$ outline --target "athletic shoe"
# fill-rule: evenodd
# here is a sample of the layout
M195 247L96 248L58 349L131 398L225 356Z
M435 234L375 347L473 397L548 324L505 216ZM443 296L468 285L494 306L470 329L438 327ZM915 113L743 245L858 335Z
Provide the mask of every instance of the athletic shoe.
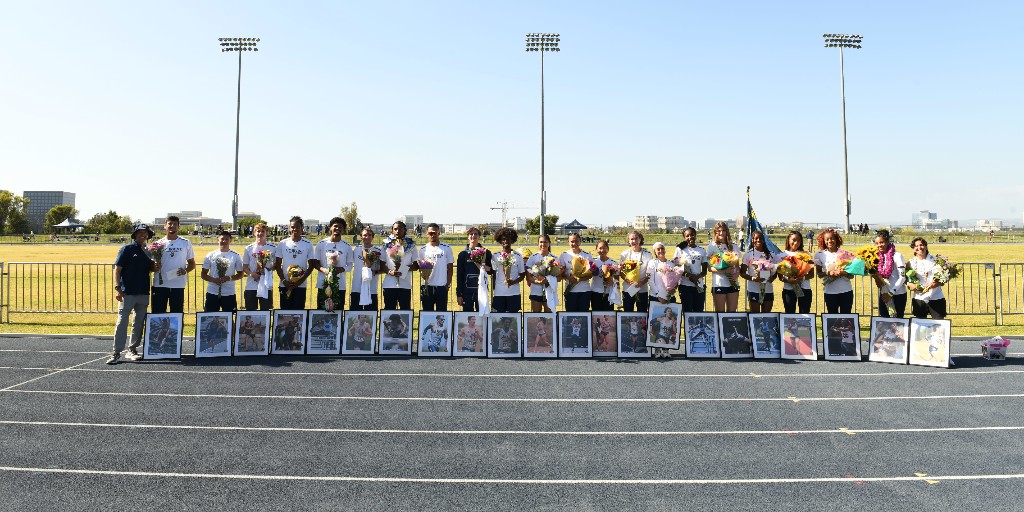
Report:
M120 353L114 353L106 360L106 364L111 365L117 364L119 361L120 357Z
M127 351L125 355L124 354L125 359L132 361L137 361L142 359L142 356L134 349L129 348Z

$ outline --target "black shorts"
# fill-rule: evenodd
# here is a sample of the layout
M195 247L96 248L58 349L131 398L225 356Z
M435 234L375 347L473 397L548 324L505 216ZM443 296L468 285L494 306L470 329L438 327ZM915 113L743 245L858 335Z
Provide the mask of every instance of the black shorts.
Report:
M546 299L545 296L541 295L529 295L529 299L534 302L546 303Z
M736 287L732 286L727 286L723 287L712 287L712 295L723 295L737 293L740 291Z
M759 293L755 292L748 292L747 295L748 302L759 303L763 303L759 299ZM773 293L766 292L764 295L764 301L773 301L774 297Z

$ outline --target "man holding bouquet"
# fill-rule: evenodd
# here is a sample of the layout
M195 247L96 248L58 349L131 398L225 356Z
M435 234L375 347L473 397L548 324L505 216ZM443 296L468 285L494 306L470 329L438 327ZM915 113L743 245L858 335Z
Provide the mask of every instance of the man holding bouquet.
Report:
M314 248L311 242L303 238L304 228L303 218L294 215L289 222L289 229L290 237L282 240L276 245L275 264L276 272L280 280L280 308L284 310L298 310L305 309L307 280L312 269L310 262L314 260Z
M254 226L253 231L256 241L245 247L243 254L243 272L248 276L243 294L245 309L249 311L263 310L270 311L273 307L272 293L273 287L273 267L275 260L276 244L268 241L269 230L266 223L262 222ZM260 283L261 279L263 281L262 294Z
M484 248L480 242L481 232L478 227L470 227L467 233L468 242L466 248L457 257L457 273L456 295L458 304L466 311L479 311L478 298L478 288L479 276L482 271L492 275L491 265L492 255L491 250L485 250L482 264L473 261L470 256L473 249Z
M195 257L192 244L188 239L178 236L180 221L179 217L170 214L165 220L165 226L166 236L157 242L163 244L159 262L161 269L154 275L153 282L151 308L153 313L168 313L168 305L170 313L184 313L184 289L188 281L187 274L195 269Z
M244 278L242 258L230 248L232 236L227 230L221 230L218 234L218 248L208 253L204 259L200 278L208 282L204 305L204 312L233 311L237 310L237 300L234 281Z
M333 278L337 280L339 292L336 297L330 297L334 303L333 310L343 310L345 305L346 283L346 272L352 268L352 247L341 238L346 229L346 221L340 217L334 217L329 222L328 228L329 236L316 244L314 251L314 260L310 262L312 266L318 269L317 288L317 309L324 309L324 305L328 297L324 290L324 283L328 274L333 274ZM332 268L328 261L328 254L332 252L337 253L337 259Z
M435 223L430 223L427 228L428 244L419 250L419 260L432 262L432 269L422 285L421 301L422 311L448 311L448 291L450 290L455 260L452 249L449 245L440 242L440 226ZM425 274L421 268L421 277Z
M385 240L382 248L387 258L387 271L383 279L383 293L384 309L392 310L396 309L411 310L412 273L416 268L415 264L418 256L418 248L415 242L407 236L407 225L401 221L396 221L392 226L392 235Z

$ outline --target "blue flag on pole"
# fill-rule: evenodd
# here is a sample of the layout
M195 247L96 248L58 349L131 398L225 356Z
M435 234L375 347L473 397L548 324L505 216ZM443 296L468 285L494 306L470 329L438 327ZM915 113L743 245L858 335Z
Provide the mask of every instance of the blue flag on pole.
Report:
M746 235L744 248L750 248L752 240L751 238L754 231L760 231L764 234L765 244L768 251L774 255L782 252L770 239L767 235L767 232L758 220L751 204L750 197L750 188L748 185L747 190L747 212Z

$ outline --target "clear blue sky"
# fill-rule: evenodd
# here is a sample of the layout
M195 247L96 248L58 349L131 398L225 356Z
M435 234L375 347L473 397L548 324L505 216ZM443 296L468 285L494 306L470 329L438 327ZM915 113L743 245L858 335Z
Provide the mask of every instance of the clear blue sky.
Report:
M229 220L233 179L237 53L220 53L217 37L259 36L260 50L243 56L239 210L258 212L273 223L295 214L326 220L354 200L364 221L389 222L401 214L423 214L428 222L494 222L498 200L522 207L509 215L539 214L540 66L538 53L524 53L525 32L560 32L562 51L546 57L546 119L548 212L592 224L611 224L640 214L727 217L743 214L747 184L761 221L842 222L842 149L838 50L822 48L823 32L861 33L865 48L844 54L853 222L909 222L911 212L926 208L948 218L1021 217L1024 188L1023 60L1018 47L1024 9L1019 1L712 2L476 1L167 2L45 1L5 2L0 28L0 189L75 191L83 219L108 208L148 221L169 211L196 210Z

